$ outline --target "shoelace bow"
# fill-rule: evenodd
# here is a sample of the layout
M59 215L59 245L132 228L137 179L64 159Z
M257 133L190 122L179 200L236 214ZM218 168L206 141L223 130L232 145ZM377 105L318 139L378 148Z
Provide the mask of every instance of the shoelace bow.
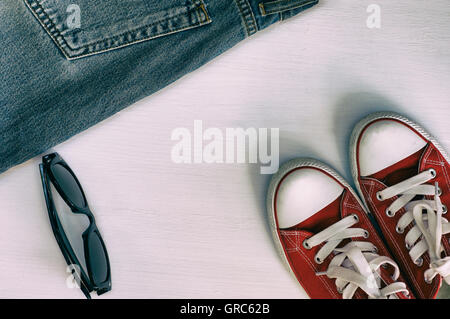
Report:
M406 286L403 282L394 282L381 288L381 278L379 274L380 267L387 265L392 265L395 270L392 279L396 281L400 274L399 269L395 262L387 257L378 255L376 246L369 242L355 241L351 241L343 247L337 248L343 240L358 237L362 237L366 238L370 235L367 231L361 228L350 228L359 221L359 217L355 214L346 217L304 241L303 246L308 249L324 243L315 256L316 263L321 264L332 253L336 254L332 259L328 267L326 272L317 273L318 277L324 275L332 279L336 279L335 283L338 291L342 294L344 299L351 299L359 287L371 298L375 299L396 298L395 293L402 293L407 296L409 293Z
M386 209L386 214L390 217L394 217L397 212L404 207L406 211L399 219L397 223L396 231L401 234L411 223L412 227L408 232L405 237L406 246L409 252L411 258L416 265L421 266L423 262L423 255L428 252L430 259L430 267L424 273L425 281L430 284L437 275L442 275L447 284L450 284L450 256L445 257L441 257L444 250L442 243L442 239L443 235L450 233L450 223L441 216L447 212L447 207L443 205L440 199L441 191L437 182L433 185L428 184L424 184L437 176L435 169L430 169L395 185L389 187L377 193L378 200L382 201L396 196L400 196ZM417 195L428 196L434 196L434 200L413 200Z

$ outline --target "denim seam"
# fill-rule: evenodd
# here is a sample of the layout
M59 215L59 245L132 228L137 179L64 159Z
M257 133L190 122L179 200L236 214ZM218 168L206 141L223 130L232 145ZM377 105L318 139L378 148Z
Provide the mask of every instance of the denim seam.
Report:
M251 36L252 35L258 31L258 29L255 17L250 5L247 0L235 0L235 2L240 11L242 18L244 24L247 32L247 36Z
M283 9L273 10L266 10L265 5L266 4L271 4L275 5L280 1L266 2L268 3L260 2L259 6L262 16L271 15L269 14L281 13L281 12L299 8L305 7L318 2L318 0L313 0L300 4L294 2L292 5L281 8Z
M203 0L193 0L194 8L188 8L188 12L174 15L162 20L119 34L86 44L78 48L73 48L69 45L64 37L56 27L54 21L52 20L39 2L41 0L24 0L25 3L30 10L47 32L67 59L71 60L93 55L117 49L138 43L190 29L211 23L212 21L205 7ZM119 37L133 34L145 30L151 27L187 14L195 14L197 18L195 23L191 23L185 27L179 28L166 32L159 33L148 36L144 36L142 39L134 40L124 40L122 44L116 45L107 44L109 40ZM78 54L71 54L67 52L67 48L72 51L85 49L89 52ZM99 50L91 49L94 45L104 43L105 49ZM200 13L201 11L203 14L203 18Z

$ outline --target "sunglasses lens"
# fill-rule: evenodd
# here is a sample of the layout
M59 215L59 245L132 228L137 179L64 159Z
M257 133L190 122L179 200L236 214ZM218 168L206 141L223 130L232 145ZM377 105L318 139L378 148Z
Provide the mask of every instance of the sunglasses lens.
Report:
M89 256L91 267L92 276L95 283L99 284L103 282L107 279L108 272L108 268L107 255L106 257L104 246L97 232L93 232L89 237L88 247L89 249Z
M86 203L82 192L75 178L64 166L59 164L55 164L51 169L54 176L60 187L62 191L69 200L76 206L82 208L86 206Z

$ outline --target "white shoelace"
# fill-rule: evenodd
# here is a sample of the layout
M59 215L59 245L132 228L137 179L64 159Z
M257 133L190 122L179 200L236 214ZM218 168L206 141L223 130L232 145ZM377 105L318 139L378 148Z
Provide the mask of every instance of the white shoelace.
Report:
M336 254L331 261L326 272L321 273L317 273L318 276L325 275L330 278L336 279L336 286L339 292L342 293L344 299L351 299L359 287L371 298L374 299L396 298L396 293L403 293L406 297L409 293L403 282L394 282L381 288L381 279L379 272L381 266L390 265L394 267L395 271L392 279L396 281L400 274L399 269L395 262L385 256L378 256L376 246L369 242L352 241L341 248L337 248L343 240L358 237L368 238L369 234L366 230L359 228L349 228L358 223L359 219L357 215L351 215L346 217L313 236L307 239L303 243L304 247L308 249L324 243L315 256L316 263L320 264L332 253Z
M435 185L423 184L436 177L436 170L430 169L377 193L378 200L382 201L396 196L400 196L387 208L386 213L389 217L393 217L399 210L405 207L406 211L398 220L396 229L398 233L402 233L411 223L412 227L408 232L405 237L406 246L413 261L416 265L421 266L423 262L422 255L428 252L430 259L430 267L425 271L424 278L427 283L431 283L434 277L439 274L443 277L447 284L450 284L450 256L442 258L443 249L442 244L442 236L446 234L450 233L450 223L441 216L447 212L447 207L443 205L440 199L441 191L437 183ZM421 200L411 201L418 195L423 195L434 196L434 200Z

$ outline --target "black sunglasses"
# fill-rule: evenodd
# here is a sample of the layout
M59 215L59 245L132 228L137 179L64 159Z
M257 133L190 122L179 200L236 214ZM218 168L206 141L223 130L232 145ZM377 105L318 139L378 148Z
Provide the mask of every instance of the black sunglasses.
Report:
M56 239L66 261L69 266L77 266L71 270L74 277L80 283L80 287L87 298L91 299L90 292L95 291L98 296L111 290L111 280L110 265L107 250L99 231L96 225L94 216L90 210L82 188L78 180L73 172L64 160L56 153L46 155L42 159L42 163L39 165L45 198L51 225ZM51 183L64 201L71 208L72 216L65 216L62 212L57 210L52 194ZM85 224L82 231L76 231L69 226L65 226L65 221L69 218L76 218L75 214L81 214L87 222ZM80 245L78 250L73 248L74 238L79 239Z

